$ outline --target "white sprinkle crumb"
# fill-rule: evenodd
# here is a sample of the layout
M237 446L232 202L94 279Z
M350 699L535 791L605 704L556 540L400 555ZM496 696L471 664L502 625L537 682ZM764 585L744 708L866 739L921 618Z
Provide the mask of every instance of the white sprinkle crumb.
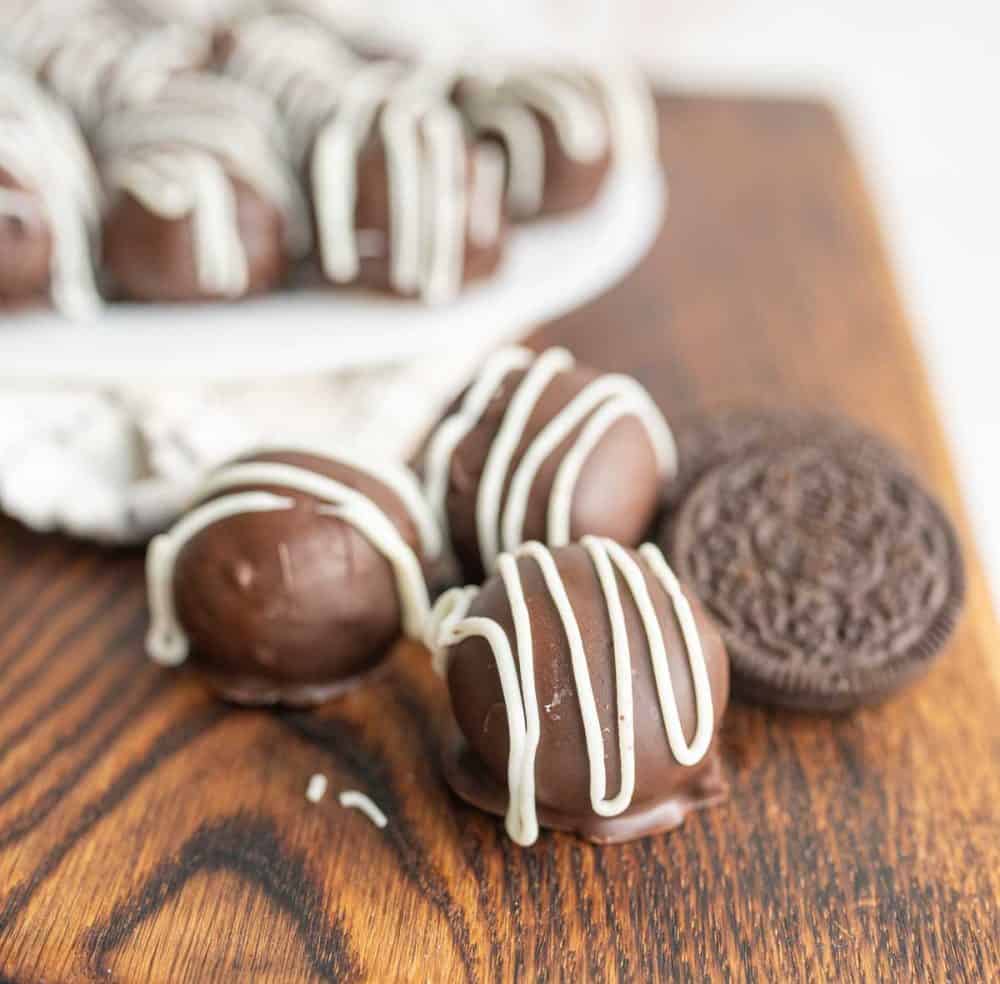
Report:
M387 825L387 818L378 806L365 794L356 790L345 790L340 793L338 798L341 805L346 808L357 808L367 816L375 826L381 829Z
M319 803L326 793L328 785L327 777L321 774L313 774L309 780L305 795L307 799L312 803Z

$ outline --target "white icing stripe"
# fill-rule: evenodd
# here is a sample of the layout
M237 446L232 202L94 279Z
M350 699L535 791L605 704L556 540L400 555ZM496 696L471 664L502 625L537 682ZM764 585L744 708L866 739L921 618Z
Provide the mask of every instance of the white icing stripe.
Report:
M422 125L425 159L422 213L425 226L420 239L427 249L422 279L424 299L431 303L447 301L457 294L461 286L463 275L467 214L466 147L460 119L450 106L436 108L427 114Z
M267 95L279 109L288 129L294 157L299 168L305 165L309 149L319 129L340 104L345 85L363 69L363 62L329 33L318 29L314 20L294 13L271 13L253 17L239 24L232 32L232 45L223 67L226 74L238 78Z
M341 807L359 809L377 828L382 829L387 826L388 821L382 810L365 794L356 790L344 790L337 796Z
M596 161L609 150L610 134L599 105L588 90L590 83L587 79L572 80L555 74L514 76L501 87L502 97L527 104L551 121L563 149L570 158L585 163Z
M258 485L281 487L312 496L330 505L316 510L321 513L338 517L358 529L392 565L396 575L405 632L415 638L420 636L429 607L426 583L419 560L392 522L372 500L355 489L313 471L276 462L256 461L228 466L208 478L199 495L200 500L232 489Z
M101 304L95 282L94 259L98 250L100 195L97 178L84 143L72 120L46 94L35 82L15 67L0 59L0 168L37 196L49 227L53 244L50 281L53 306L69 317L87 321L95 315Z
M450 300L461 287L470 206L465 178L466 146L461 117L449 101L451 71L429 63L414 69L394 61L365 62L327 34L310 14L287 12L252 17L235 29L233 46L223 70L268 94L286 119L299 170L308 172L315 212L321 264L325 276L333 283L351 283L359 277L363 254L388 261L391 288L432 303ZM371 234L380 230L356 229L359 174L374 134L379 137L386 162L389 210L387 250ZM505 193L501 181L480 188L480 196L493 195L497 214Z
M618 795L607 801L606 778L604 768L603 739L597 723L596 745L601 751L595 770L592 748L595 744L593 721L589 731L585 731L591 768L592 799L597 786L595 811L604 816L614 816L624 811L632 801L635 785L635 725L633 711L632 661L626 622L613 565L606 545L588 536L582 542L592 561L606 602L612 635L612 650L615 674L616 714L619 745L620 786ZM596 781L593 775L600 770Z
M549 498L547 540L552 547L569 543L572 500L576 480L588 455L611 426L623 416L633 415L639 419L651 440L661 474L672 474L676 468L676 454L672 437L658 409L638 383L630 377L608 373L596 379L577 394L541 431L525 451L511 481L501 523L504 550L513 550L523 541L523 526L533 482L545 461L589 415L594 414L562 461Z
M535 356L530 350L516 347L497 350L485 364L463 398L458 410L441 422L430 439L425 455L424 478L424 494L442 531L447 534L448 527L446 501L452 457L457 446L475 427L506 378L512 372L527 368Z
M657 547L647 544L640 549L640 556L668 597L680 627L694 690L696 719L695 734L689 743L684 735L660 624L643 569L622 547L604 538L588 537L581 541L593 563L611 627L615 675L621 785L615 797L608 799L603 734L592 687L587 655L577 619L555 560L547 548L534 542L523 545L514 556L531 558L538 566L565 632L584 729L589 766L591 807L598 816L610 817L623 813L631 803L635 786L634 702L631 681L633 670L627 626L615 569L621 574L643 623L662 721L670 751L679 764L690 767L701 761L709 749L715 726L710 682L701 642L690 606L673 574ZM467 615L476 594L475 589L455 589L441 597L428 622L426 641L433 651L439 672L447 672L447 650L467 638L482 637L491 649L502 687L510 737L508 765L509 802L506 819L507 832L515 842L527 846L537 838L538 828L534 786L535 756L537 745L538 702L534 684L534 659L530 612L524 602L520 573L513 555L501 556L499 571L508 596L515 631L516 659L506 632L491 618Z
M187 514L167 533L159 535L151 541L146 558L146 574L151 623L146 642L147 652L152 660L166 666L180 665L188 657L188 640L177 619L173 583L173 573L179 553L186 543L203 530L229 517L251 513L277 511L291 508L294 503L291 499L264 492L245 492L209 502Z
M441 553L443 548L442 531L429 505L425 499L419 483L409 468L391 461L375 461L345 449L326 452L326 456L337 462L347 465L388 487L401 501L417 531L424 554L430 559L436 559ZM286 444L282 444L280 448L256 448L254 457L261 458L282 452L316 453L316 449Z
M496 134L507 149L507 196L511 213L518 218L528 218L537 214L542 207L545 178L545 152L541 129L530 110L523 106L482 104L476 100L469 100L463 103L463 108L477 131L484 134Z
M583 163L598 159L611 147L617 162L645 164L657 155L657 119L649 87L641 75L624 66L551 69L518 68L492 76L475 70L459 92L459 103L477 132L496 134L505 145L509 162L508 199L513 215L528 218L542 209L546 174L546 165L542 125L536 114L551 123L564 154Z
M499 238L503 218L501 205L503 198L503 187L506 170L505 160L502 151L492 142L483 142L476 146L473 157L473 182L468 204L468 223L469 239L476 247L485 249L494 245Z
M68 106L89 134L104 114L126 104L144 102L154 97L172 74L202 65L209 57L210 39L204 32L141 18L136 10L125 10L123 5L103 0L28 0L6 17L0 8L0 44L39 78ZM4 4L17 6L17 0L4 0Z
M381 119L381 131L388 171L391 218L390 225L390 277L395 288L404 293L417 291L421 282L421 215L426 202L421 192L421 150L417 116L405 102L399 101L385 107Z
M189 645L175 611L173 577L177 558L186 543L204 529L220 520L245 513L292 508L295 500L260 491L232 491L260 486L282 488L314 497L327 505L318 507L317 513L336 517L355 527L390 564L395 574L404 631L413 638L420 638L430 608L426 583L419 560L391 521L371 499L350 487L313 471L276 462L256 461L230 465L211 475L200 491L197 501L208 500L183 517L172 530L153 539L147 557L147 574L152 624L146 647L153 660L173 666L185 661Z
M489 450L478 488L476 506L476 521L480 555L484 569L489 573L494 569L499 548L499 535L498 526L506 477L526 426L537 403L553 378L559 373L571 369L574 363L571 356L565 349L549 349L537 358L528 370L509 402L500 427Z
M460 442L477 426L506 377L515 370L528 370L507 403L502 420L488 452L476 494L476 526L480 555L485 571L492 572L499 549L512 550L522 542L524 524L532 487L544 463L578 427L580 432L560 462L548 500L546 537L551 545L562 545L570 541L572 505L577 479L591 451L618 420L631 415L641 423L651 443L661 475L674 475L677 464L676 446L668 424L643 387L628 375L604 374L587 385L540 430L521 455L508 484L507 479L528 422L553 377L575 366L571 355L563 349L549 349L535 359L527 349L503 349L488 360L457 411L441 423L430 440L425 456L425 494L444 531L448 528L446 499L453 456Z
M688 766L696 764L708 750L714 726L711 690L707 667L702 652L699 634L692 609L676 576L657 547L651 544L645 544L639 548L640 556L651 568L655 576L668 593L680 626L683 640L689 653L697 652L700 658L690 660L690 667L695 692L697 724L695 736L685 750L682 728L676 716L676 700L669 707L665 706L664 694L668 690L673 695L669 666L664 655L660 663L660 671L656 673L661 709L671 734L671 745L680 763ZM654 660L654 671L658 666Z
M359 253L355 227L358 180L358 159L366 139L370 132L380 105L399 77L400 67L385 61L363 67L346 83L333 117L320 129L315 139L312 162L312 189L319 231L321 259L325 274L335 283L346 283L356 279L359 271Z
M640 73L628 66L609 66L595 72L595 79L604 100L604 105L611 124L612 138L616 156L621 163L642 165L658 160L658 123L655 103L648 82Z
M504 555L500 560L499 573L506 589L514 623L518 669L512 692L519 697L525 728L524 745L521 755L521 762L534 762L540 738L540 721L535 683L534 648L532 637L530 613L525 600L516 560L511 555ZM516 823L523 830L533 830L537 838L537 822L534 809L535 798L535 780L534 769L516 768L507 770L514 775L515 784L508 787L517 792L511 796L511 802L517 805L518 813Z

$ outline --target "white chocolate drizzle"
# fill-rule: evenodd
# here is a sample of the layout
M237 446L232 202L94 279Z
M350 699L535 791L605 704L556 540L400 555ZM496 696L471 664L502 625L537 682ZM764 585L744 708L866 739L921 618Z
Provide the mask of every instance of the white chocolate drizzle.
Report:
M208 35L176 23L169 24L140 16L138 11L126 12L122 5L100 0L6 0L14 9L6 21L0 12L1 45L41 79L72 111L88 134L105 114L124 105L151 101L175 73L196 68L207 60L210 48Z
M240 178L282 213L288 249L296 256L304 255L310 240L308 213L290 164L283 129L268 103L252 89L225 78L201 73L170 79L153 103L123 108L103 120L95 136L103 177L111 195L129 193L152 213L169 220L191 217L199 286L206 294L239 297L249 288L248 260L238 221L237 200L231 177Z
M8 173L27 192L6 192L4 210L13 215L25 205L25 194L37 195L52 237L53 246L49 287L54 307L70 317L86 321L95 315L101 304L95 283L94 263L99 233L100 193L97 177L87 150L73 120L27 75L0 57L0 169Z
M420 638L429 608L428 592L420 561L390 518L371 499L350 486L309 469L267 460L254 460L227 465L209 476L197 495L194 507L168 532L155 537L148 548L146 570L151 622L146 648L151 659L163 665L177 666L187 659L189 644L175 607L174 570L182 549L201 531L228 518L252 513L288 510L295 506L295 498L259 490L276 488L313 497L321 502L317 514L339 518L357 529L390 564L395 574L404 631L409 637ZM419 498L414 478L398 467L367 462L356 467L351 459L340 456L336 459L382 482L390 491L394 491L411 518L426 556L433 559L441 545L433 518Z
M514 348L495 352L467 392L458 410L441 422L427 446L424 472L425 494L443 529L448 529L447 493L453 456L461 441L475 428L511 373L526 371L507 402L499 428L491 443L477 489L475 512L478 547L484 570L492 573L500 550L513 551L523 540L523 529L532 487L542 466L577 427L581 430L559 464L547 505L546 541L554 547L570 543L572 506L577 480L589 454L618 419L634 417L644 426L662 475L672 475L676 469L676 446L669 427L651 398L636 380L620 374L603 374L587 385L538 432L515 463L515 457L535 408L553 379L560 373L572 370L576 362L567 350L553 347L536 357L526 349Z
M613 797L608 795L603 734L592 685L586 648L574 610L553 554L543 545L531 541L498 559L498 573L506 591L514 627L513 647L505 629L490 617L467 614L479 591L475 588L456 588L442 595L428 619L425 641L434 654L436 670L446 676L448 649L469 638L483 638L490 647L501 684L509 732L507 832L516 843L530 846L539 836L535 790L535 757L540 738L539 704L535 688L535 648L532 636L531 612L526 601L518 561L529 559L537 564L564 631L585 735L591 807L597 816L614 817L628 809L634 794L636 773L632 654L616 571L622 577L641 619L651 662L662 723L671 754L682 767L696 766L708 752L715 726L711 686L702 645L692 610L678 581L658 548L648 543L638 550L646 570L623 548L607 538L585 537L581 542L592 561L611 625L621 786ZM649 581L659 584L668 597L681 632L694 693L696 726L690 742L684 734L661 625L650 590Z
M477 247L488 248L497 242L503 220L504 183L506 176L506 163L502 150L492 142L484 141L476 146L473 153L473 173L468 208L469 215L468 226L469 239Z
M389 273L391 286L400 293L415 294L431 304L453 299L462 285L469 206L466 177L467 149L460 116L445 98L450 72L430 66L402 73L398 64L377 62L365 67L346 87L339 107L317 136L312 166L312 188L316 211L321 262L326 276L335 283L347 283L359 276L361 230L356 228L358 173L375 135L385 155L389 201ZM501 191L497 189L496 209L500 209Z
M324 30L311 18L294 13L266 13L238 22L230 32L230 48L222 67L226 74L258 89L273 101L288 128L290 145L298 168L304 165L319 128L337 108L343 88L362 68L364 63L349 49Z
M359 278L362 258L387 260L390 284L399 293L416 295L431 303L446 301L456 295L462 284L466 236L479 248L488 248L498 241L504 188L487 169L472 193L466 189L467 146L461 118L447 98L454 73L446 66L425 64L413 70L394 60L364 61L341 44L312 17L299 13L275 13L248 19L234 28L232 49L223 70L266 93L284 116L300 172L308 175L317 228L319 256L324 275L333 283L352 283ZM359 174L376 143L384 151L388 185L389 213L388 230L357 228Z
M370 797L358 790L344 790L339 793L338 800L342 807L357 809L365 815L377 828L382 829L387 826L388 820L384 813Z
M546 163L541 118L549 122L564 153L573 160L591 164L612 150L617 161L645 163L656 157L657 127L655 108L647 84L637 73L621 65L599 68L515 68L504 70L471 72L459 89L459 105L478 133L496 135L507 149L509 173L507 195L512 214L520 218L535 216L542 208L546 174Z

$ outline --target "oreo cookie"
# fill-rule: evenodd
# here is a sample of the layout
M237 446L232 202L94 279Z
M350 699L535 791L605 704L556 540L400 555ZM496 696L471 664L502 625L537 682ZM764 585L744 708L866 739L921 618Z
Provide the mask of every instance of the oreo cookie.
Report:
M707 471L688 493L663 530L664 544L680 577L690 585L719 624L731 657L734 691L745 699L809 711L842 711L883 698L923 673L940 653L955 624L966 593L963 566L956 534L942 509L898 459L876 439L855 435L847 428L783 442L757 453L741 454Z
M813 411L753 407L726 409L689 418L673 426L678 452L679 471L667 488L664 501L668 512L680 505L702 477L713 468L730 460L766 450L814 441L846 443L888 456L895 454L883 441L843 418Z

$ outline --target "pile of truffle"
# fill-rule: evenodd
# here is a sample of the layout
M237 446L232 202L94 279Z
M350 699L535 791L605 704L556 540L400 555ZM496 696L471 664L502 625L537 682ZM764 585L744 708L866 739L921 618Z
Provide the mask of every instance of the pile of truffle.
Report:
M513 348L497 351L429 433L414 471L398 464L285 449L265 450L215 470L175 527L154 539L148 551L149 655L164 666L192 662L221 696L241 704L313 706L354 688L380 668L400 635L426 643L451 695L452 733L443 750L446 779L460 798L504 817L508 834L521 845L535 842L540 826L573 831L598 842L619 841L677 827L688 813L726 797L718 737L732 682L744 699L817 711L843 710L882 698L926 669L942 649L961 605L964 584L957 542L947 518L892 452L871 436L824 418L736 415L673 432L647 392L632 378L579 366L566 350ZM660 545L642 542L652 530Z
M359 285L433 303L452 298L466 282L493 275L501 262L509 223L586 206L597 196L615 158L655 155L655 119L645 83L628 71L525 65L468 68L363 52L302 0L255 5L256 12L210 32L158 19L130 0L7 0L0 8L0 307L49 303L73 318L88 318L106 298L151 302L234 299L295 283Z
M335 697L378 668L400 634L426 642L449 686L461 739L448 751L449 779L460 796L506 816L508 832L519 844L534 842L540 824L577 830L597 840L619 839L676 826L688 811L723 796L714 739L728 698L728 662L717 630L679 584L656 546L637 547L656 513L664 486L677 468L673 436L659 410L636 380L579 366L563 348L536 355L516 347L495 353L427 438L417 476L402 466L280 449L239 460L211 474L188 512L148 548L149 655L167 666L191 660L223 697L240 703L309 705ZM465 585L446 591L432 604L432 592L450 582ZM606 737L613 722L619 735L615 753Z

